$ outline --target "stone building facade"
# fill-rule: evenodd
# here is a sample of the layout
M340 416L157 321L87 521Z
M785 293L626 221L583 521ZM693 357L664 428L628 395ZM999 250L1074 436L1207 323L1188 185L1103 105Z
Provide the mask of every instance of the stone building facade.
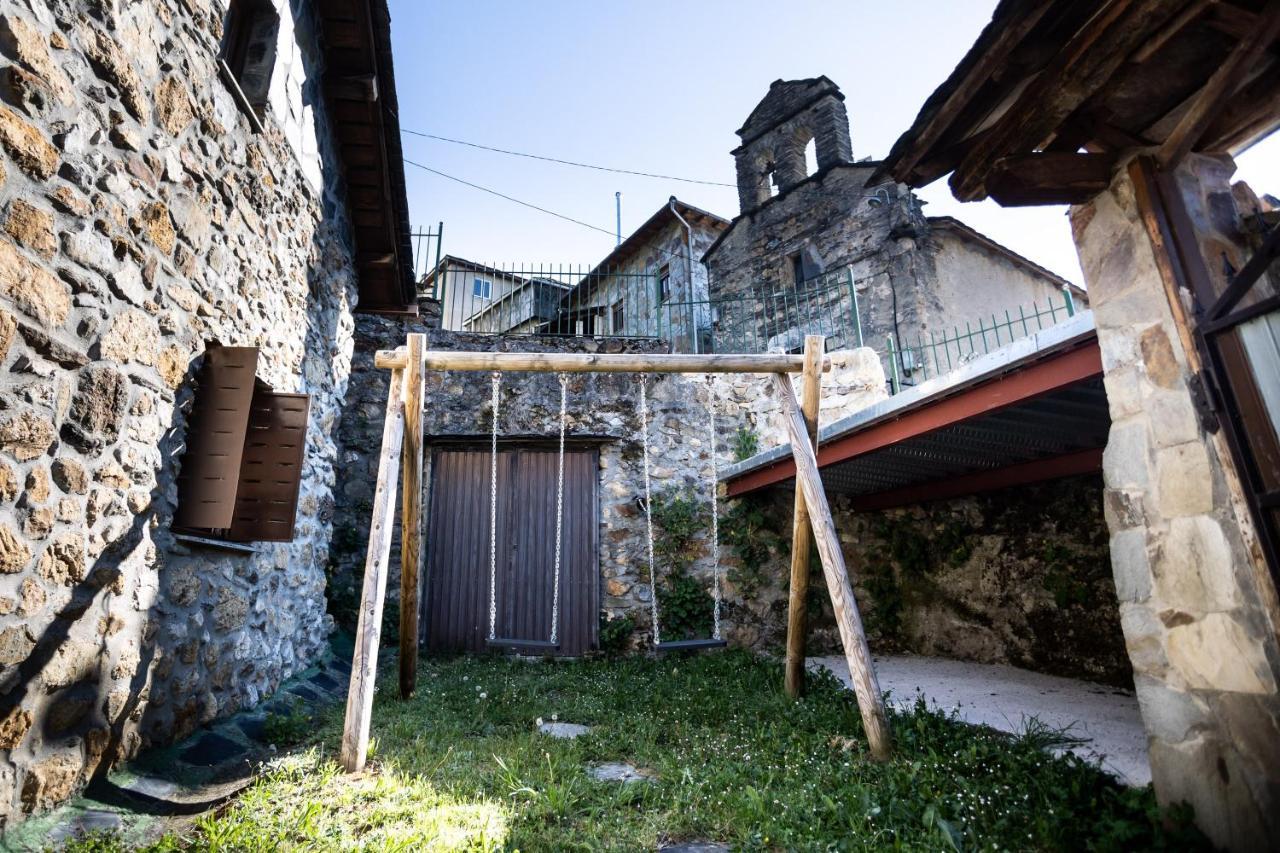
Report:
M706 352L710 350L712 315L706 269L699 258L729 224L725 219L672 198L598 264L562 300L562 311L567 321L561 331L573 334L591 334L621 337L656 337L668 342L673 352Z
M251 97L220 75L226 5L218 0L84 3L73 0L7 0L0 7L0 379L0 824L65 799L89 778L142 747L181 738L205 721L259 702L324 649L331 626L324 595L340 411L347 383L359 282L339 152L321 83L327 57L313 4L280 2L262 9L267 26L253 30L268 64L241 78ZM259 348L257 376L277 390L311 396L293 541L231 547L179 539L171 528L196 370L208 342Z
M740 317L728 310L718 320L720 337L750 340L755 348L797 349L806 333L824 334L834 348L858 346L859 324L863 345L885 352L890 335L901 352L922 339L995 314L1053 300L1061 305L1066 281L955 220L924 216L921 203L905 184L871 179L881 163L854 159L842 93L829 79L777 81L737 132L743 143L735 150L741 213L704 255L715 300L744 298L753 306ZM816 171L807 174L804 150L811 141L816 147ZM746 323L754 328L749 336L736 327ZM900 367L912 370L909 358Z
M1150 200L1141 201L1133 171L1121 170L1108 191L1072 210L1073 230L1091 295L1104 362L1106 390L1113 424L1104 458L1104 504L1123 629L1145 724L1156 792L1162 803L1188 802L1194 807L1198 825L1218 844L1231 849L1257 849L1280 837L1276 790L1280 789L1280 670L1275 587L1262 559L1222 431L1211 435L1197 416L1195 383L1200 361L1189 340L1189 296L1166 278L1170 263L1163 247L1153 245L1143 219L1152 215ZM1216 291L1225 288L1223 256L1238 270L1250 254L1239 200L1229 181L1234 168L1228 156L1191 155L1170 181L1194 228Z

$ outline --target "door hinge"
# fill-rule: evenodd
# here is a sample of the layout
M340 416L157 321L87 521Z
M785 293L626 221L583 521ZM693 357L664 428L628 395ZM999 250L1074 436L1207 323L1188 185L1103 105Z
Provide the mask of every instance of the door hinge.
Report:
M1220 427L1216 390L1212 381L1212 377L1205 371L1201 370L1192 375L1188 381L1188 388L1190 396L1202 429L1209 434L1216 434Z

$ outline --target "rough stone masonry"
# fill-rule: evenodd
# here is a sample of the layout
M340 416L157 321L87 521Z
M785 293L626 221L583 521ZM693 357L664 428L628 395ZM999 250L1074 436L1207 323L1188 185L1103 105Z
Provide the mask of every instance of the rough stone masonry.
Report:
M335 175L322 98L318 97L316 38L307 15L281 7L281 50L263 133L255 133L217 73L224 4L210 0L81 3L70 0L5 0L0 9L0 441L0 823L67 798L92 772L149 744L180 738L204 721L257 702L319 653L330 627L323 602L336 427L349 369L355 280L349 237ZM278 390L312 395L303 481L295 540L237 554L176 541L170 530L193 361L208 341L260 347L259 376Z

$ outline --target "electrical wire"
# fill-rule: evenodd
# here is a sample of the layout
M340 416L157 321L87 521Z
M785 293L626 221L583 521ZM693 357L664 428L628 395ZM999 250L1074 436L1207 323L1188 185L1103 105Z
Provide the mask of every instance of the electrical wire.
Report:
M600 171L710 186L729 187L736 187L736 184L679 177L641 171L602 166L505 149L427 133L400 127L401 132L420 137L508 155Z
M616 239L616 232L605 229L500 192L445 173L407 158L402 158L403 162L430 173L495 196L514 203L597 232L603 233ZM659 247L654 247L659 252L672 258L684 259L685 255Z
M486 187L464 180L416 162L407 158L403 158L404 162L415 167L444 178L501 198L520 205L607 235L611 237L617 237L614 232L516 198Z

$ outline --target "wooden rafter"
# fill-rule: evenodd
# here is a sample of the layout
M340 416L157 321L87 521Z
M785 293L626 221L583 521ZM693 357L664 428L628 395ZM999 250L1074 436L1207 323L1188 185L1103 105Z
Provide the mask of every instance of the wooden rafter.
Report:
M990 50L985 53L957 88L950 94L901 160L898 168L900 174L913 170L943 133L968 105L976 94L989 80L993 71L1002 65L1023 39L1041 19L1051 4L1047 3L1036 3L1011 24L1004 27Z
M995 162L986 181L988 194L1002 206L1015 206L1081 203L1108 188L1117 162L1117 155L1104 153L1036 152L1005 157Z
M1280 0L1271 0L1258 16L1256 29L1241 41L1201 90L1190 107L1160 147L1156 158L1164 170L1171 170L1197 145L1212 123L1225 108L1230 97L1244 80L1254 64L1280 34Z
M1185 0L1114 0L1086 23L1057 54L1050 66L1028 85L995 125L989 138L981 147L972 147L951 178L953 193L961 200L977 200L985 196L985 178L995 160L1012 153L1036 151L1052 140L1062 122L1106 84L1134 51L1185 4Z

